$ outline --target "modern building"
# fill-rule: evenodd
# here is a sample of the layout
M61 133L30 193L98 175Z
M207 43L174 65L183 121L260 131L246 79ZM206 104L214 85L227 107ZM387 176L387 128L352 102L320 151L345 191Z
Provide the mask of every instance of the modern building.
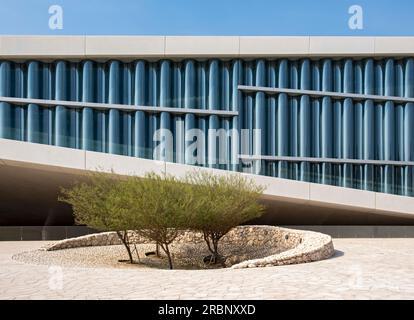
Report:
M194 166L244 172L267 187L264 198L270 208L266 218L269 222L291 224L414 224L414 38L406 37L234 37L48 36L2 36L0 40L0 159L0 224L71 224L70 210L56 200L59 187L79 178L85 170L112 169L121 174L143 173L148 170L159 170L178 175Z

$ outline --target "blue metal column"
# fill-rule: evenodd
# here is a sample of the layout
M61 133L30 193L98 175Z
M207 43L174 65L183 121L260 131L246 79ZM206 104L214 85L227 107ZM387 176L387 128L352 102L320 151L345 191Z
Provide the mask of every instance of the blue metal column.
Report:
M273 95L266 96L268 108L267 113L267 128L268 154L273 156L277 156L277 112L278 114L277 105L277 98ZM277 87L277 79L278 81L277 72L277 66L276 61L270 61L268 67L268 87ZM266 167L266 174L273 176L277 176L277 162L270 162Z
M354 112L353 101L349 98L344 99L343 112L343 156L346 159L354 159ZM353 93L354 89L354 85L353 66L353 61L350 59L346 59L344 65L344 93ZM353 188L353 165L349 164L343 164L344 172L342 185L345 187Z
M54 122L54 114L55 110L51 107L43 108L41 109L42 119L41 129L42 134L41 141L45 144L53 145L54 141L53 138L54 130L53 132ZM52 64L43 64L43 68L41 86L41 98L50 100L54 99L54 92L53 83L54 85L53 76L54 76Z
M0 138L12 139L14 136L12 126L13 119L12 114L13 110L9 103L1 102L0 105ZM4 96L8 97L11 96L11 88L12 90L11 82L11 68L10 63L5 61L6 62L1 62L0 67L0 96Z
M290 154L291 156L296 157L299 155L298 147L299 143L298 139L298 130L299 132L298 123L299 102L297 97L289 97L290 103L290 142L289 144L291 149ZM299 89L299 69L297 61L292 61L290 68L290 80L292 89ZM290 178L296 180L300 180L299 167L299 163L290 163Z
M195 108L196 88L196 74L195 65L193 60L189 60L184 63L185 74L184 75L184 100L183 102L184 108ZM186 135L190 133L190 130L194 129L196 120L194 114L186 114L184 122L185 126L184 134ZM195 164L190 161L197 155L188 153L193 153L194 151L193 149L188 147L194 143L194 136L192 141L186 141L185 146L185 164ZM197 150L198 153L202 150Z
M39 106L34 104L29 104L27 108L27 141L30 142L41 143L40 134L41 126ZM28 63L27 78L27 98L39 98L39 83L40 79L39 72L39 62L33 61Z
M384 107L381 103L377 103L375 109L375 135L376 139L375 148L375 159L384 160L384 124L383 120L384 116ZM376 63L375 70L375 87L377 95L384 95L384 79L383 66L381 61ZM384 192L385 189L384 184L384 168L381 166L375 166L375 181L376 187L375 191Z
M404 116L404 161L414 161L414 103L408 103L405 105ZM414 98L414 58L408 58L405 67L405 80L404 78L405 85L404 92L406 97ZM404 194L407 196L414 196L414 167L407 166L404 170Z
M363 105L361 101L356 101L354 107L354 159L363 159ZM355 64L355 93L362 94L363 92L363 81L364 77L363 72L363 62L358 60ZM353 180L355 188L360 189L363 187L363 165L354 165L354 175Z
M206 62L198 62L198 85L197 98L198 103L197 104L200 109L206 109L208 104L208 80L209 76ZM199 156L202 160L202 165L205 166L207 165L207 152L208 134L207 130L208 124L208 117L198 117L198 127L203 134L201 138L202 140L201 142L202 148L198 150Z
M69 145L69 131L68 116L68 112L66 108L62 106L56 106L55 117L55 145L59 146L68 147ZM67 69L66 62L62 61L58 61L56 65L56 69L55 100L67 100L68 91L67 74Z
M333 120L334 144L334 158L343 158L342 141L343 134L342 111L342 102L338 101L334 101ZM341 62L337 61L334 64L334 80L333 88L335 92L342 92L343 88L342 81L342 66ZM338 164L333 164L333 179L334 185L342 185L342 165Z
M266 155L266 103L265 94L262 92L257 92L255 96L254 128L254 129L258 130L254 135L254 140L253 144L254 152L253 154L259 156ZM264 60L257 60L256 63L256 73L255 86L266 86L266 68ZM260 161L255 161L254 168L254 174L262 174L264 173L262 161L258 160Z
M399 161L403 161L404 157L404 104L396 104L395 107L395 160ZM396 61L395 70L395 95L402 97L404 96L404 61ZM394 193L396 194L403 195L404 193L403 187L404 183L404 166L395 166L394 169L395 174L394 187Z
M135 111L134 132L134 156L137 157L144 158L148 156L148 153L146 149L146 143L147 137L146 138L147 127L147 117L144 111ZM146 84L146 63L142 60L138 60L135 65L135 91L134 96L135 100L133 104L142 106L146 105Z
M114 109L110 109L109 112L108 139L108 152L114 154L121 154L120 141L121 143L120 134L121 134L120 127L120 114L119 110ZM108 102L114 104L121 103L120 98L121 79L120 75L121 67L119 61L111 61L109 64L109 88Z
M176 163L185 163L185 129L184 116L178 115L174 115L173 119L174 141L174 158ZM173 75L172 90L173 91L172 96L172 107L177 108L183 108L183 86L182 79L183 81L181 62L175 62L174 65Z
M95 150L94 145L94 128L93 109L89 108L83 108L82 113L82 142L81 146L83 150ZM85 61L83 65L82 94L82 102L95 102L94 94L94 90L93 86L95 82L93 75L94 70L93 61Z
M375 159L375 111L374 104L372 100L367 100L364 102L363 121L363 126L364 130L363 135L364 140L363 144L364 148L363 153L365 160L371 160ZM366 59L364 67L364 94L374 94L374 64L373 59ZM374 166L368 164L364 166L364 170L363 189L372 191L375 190L375 185Z
M14 139L22 141L26 140L25 139L25 130L26 108L22 106L14 106L15 111L14 120L14 124L15 134ZM19 63L20 64L15 64L15 71L14 92L14 96L22 98L26 97L25 86L26 82L25 76L24 65ZM47 144L52 144L49 140Z
M299 118L299 157L311 157L311 119L310 98L306 95L302 95L300 99ZM306 59L301 62L300 79L300 89L305 90L311 90L310 60ZM310 181L310 166L308 162L300 162L300 180L305 181Z
M221 109L229 111L230 110L231 90L231 79L230 81L231 73L231 63L226 61L222 63L221 74ZM224 154L220 155L220 169L230 170L230 158L231 154L230 143L230 118L225 117L218 121L221 123L221 130L224 130L225 134L221 139L219 148L225 150Z
M218 110L219 108L220 95L219 70L219 61L215 59L210 61L209 70L209 97L208 106L209 110ZM208 157L209 161L208 166L214 168L218 168L218 145L216 137L213 130L219 129L219 120L217 115L210 115L209 120L208 131L209 129L208 138Z
M232 137L231 144L232 142L231 159L231 170L236 171L240 169L238 156L240 153L240 141L241 137L240 133L242 118L240 114L242 111L243 102L242 93L238 89L238 85L243 83L242 62L241 60L234 60L232 63L232 92L231 111L239 112L239 116L234 116L232 119Z
M149 96L148 102L150 106L158 106L159 98L159 80L158 67L158 63L154 62L155 63L150 63L149 68L149 80L148 78L149 87L148 98ZM154 153L156 145L154 138L155 133L159 127L160 120L160 116L157 114L151 113L148 118L148 140L147 142L150 159L158 160L160 156Z
M290 142L289 110L289 102L287 94L283 93L278 95L278 99L277 103L278 105L277 126L277 156L289 156ZM289 63L287 59L282 59L279 64L278 81L279 87L284 88L289 88ZM280 161L278 164L278 177L283 178L289 178L289 164L285 161Z
M322 97L321 124L321 156L327 158L333 158L333 111L332 102L330 97ZM333 84L332 73L332 63L330 59L323 60L322 83L322 91L332 91ZM325 184L333 184L332 173L332 164L328 163L322 163L322 177L321 182Z
M122 155L133 156L133 113L129 111L121 111L121 138ZM131 63L126 63L128 64L124 64L123 70L122 89L121 87L122 97L122 103L125 104L130 105L134 104L134 99L133 95L134 91L134 74L134 68Z
M171 101L171 84L170 61L166 60L161 61L160 74L160 107L170 107ZM166 112L161 112L160 119L161 139L165 139L164 143L165 149L165 154L159 154L160 160L164 161L173 162L173 141L169 141L169 136L172 135L171 130L170 121L171 123L170 113Z
M321 109L321 103L320 99L314 99L310 101L311 105L311 110L310 117L309 121L311 125L311 157L321 157L321 125L320 121ZM311 89L321 91L321 84L322 78L320 65L318 60L312 63L312 84ZM316 163L311 165L310 163L311 171L310 181L320 183L322 180L322 164Z
M395 160L395 122L394 103L389 101L385 102L384 119L384 156L385 160ZM387 59L385 67L385 88L384 92L386 96L394 96L395 74L394 63L393 59ZM386 165L384 173L385 181L384 179L385 187L384 191L387 193L393 193L394 189L394 167L390 165Z
M241 135L241 153L249 155L253 155L253 94L249 93L246 94L244 99L243 124L243 129L247 130L248 134L247 136ZM250 61L245 63L245 85L254 85L253 81L254 77L253 66L252 67L253 62ZM247 168L243 171L248 171L252 172L253 168L253 162L246 162L243 166Z

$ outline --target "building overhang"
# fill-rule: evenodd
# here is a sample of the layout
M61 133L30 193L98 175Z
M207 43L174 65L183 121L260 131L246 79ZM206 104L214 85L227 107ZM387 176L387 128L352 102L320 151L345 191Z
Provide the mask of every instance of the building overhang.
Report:
M113 172L120 175L134 175L141 176L150 171L170 174L180 177L193 170L203 170L222 175L235 174L234 172L138 158L17 141L4 139L0 139L0 171L2 178L0 182L0 216L7 219L24 223L36 224L40 221L49 221L48 224L65 224L70 218L70 209L57 201L60 187L69 185L84 178L88 171L98 171ZM382 193L263 176L243 173L247 177L264 186L265 190L262 199L268 207L267 212L263 219L268 223L285 224L394 224L414 225L414 198Z
M190 58L199 59L216 58L228 59L239 58L250 59L262 57L271 58L286 57L290 58L299 57L308 57L312 58L325 57L385 57L414 56L414 37L375 37L329 36L19 36L5 35L0 37L0 59L19 60L26 60L30 59L47 60L65 59L70 60L90 59L99 60L117 59L125 61L140 59L156 60L165 58L172 59L181 59Z

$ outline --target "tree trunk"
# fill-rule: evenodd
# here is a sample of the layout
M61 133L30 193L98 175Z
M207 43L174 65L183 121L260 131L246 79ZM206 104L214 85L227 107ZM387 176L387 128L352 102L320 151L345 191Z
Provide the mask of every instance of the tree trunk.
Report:
M129 258L131 264L133 264L133 260L132 253L129 246L127 231L118 231L116 232L121 241L125 247L127 251Z
M172 271L173 267L172 258L170 253L168 244L165 244L164 245L160 243L160 245L163 250L166 254L168 259L169 269L171 269ZM165 247L163 246L165 245Z

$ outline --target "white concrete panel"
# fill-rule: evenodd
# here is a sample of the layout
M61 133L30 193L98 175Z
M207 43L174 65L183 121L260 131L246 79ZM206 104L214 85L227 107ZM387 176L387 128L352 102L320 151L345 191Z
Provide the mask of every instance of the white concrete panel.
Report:
M86 151L86 157L85 166L86 170L93 171L113 172L117 174L124 175L133 175L142 176L147 173L153 171L157 173L165 172L165 162L161 161L156 161L144 159L133 157L110 154L103 153L97 152Z
M29 58L56 57L64 57L73 58L77 57L81 58L84 57L85 51L85 37L81 36L0 36L0 56L3 57Z
M19 162L24 162L49 166L54 166L66 168L85 170L85 152L82 150L59 147L18 141L5 139L0 139L0 159L7 163L8 161Z
M248 174L244 174L248 177L252 178L257 184L265 187L264 194L265 195L278 197L295 199L297 201L309 201L309 183L298 181L293 180L270 177L258 175Z
M394 212L399 213L414 214L414 197L407 197L389 194L381 193L376 193L376 209L381 211Z
M240 57L249 56L274 56L297 55L307 55L309 48L309 37L263 37L254 37L247 36L245 37L240 37Z
M165 36L87 36L85 43L85 53L87 57L164 57L164 50Z
M375 54L379 56L384 55L414 55L414 37L375 37Z
M363 55L374 55L375 51L375 37L310 37L309 54L313 56L319 56L332 55L337 56L350 55L354 56Z
M320 202L324 203L344 206L355 207L370 209L375 209L375 192L368 191L348 188L339 187L327 185L320 184L310 183L310 201Z
M165 56L176 56L180 57L185 56L201 57L206 56L214 56L218 57L223 56L238 56L239 52L239 37L230 36L226 37L200 36L188 36L184 37L178 36L167 36L165 46Z

